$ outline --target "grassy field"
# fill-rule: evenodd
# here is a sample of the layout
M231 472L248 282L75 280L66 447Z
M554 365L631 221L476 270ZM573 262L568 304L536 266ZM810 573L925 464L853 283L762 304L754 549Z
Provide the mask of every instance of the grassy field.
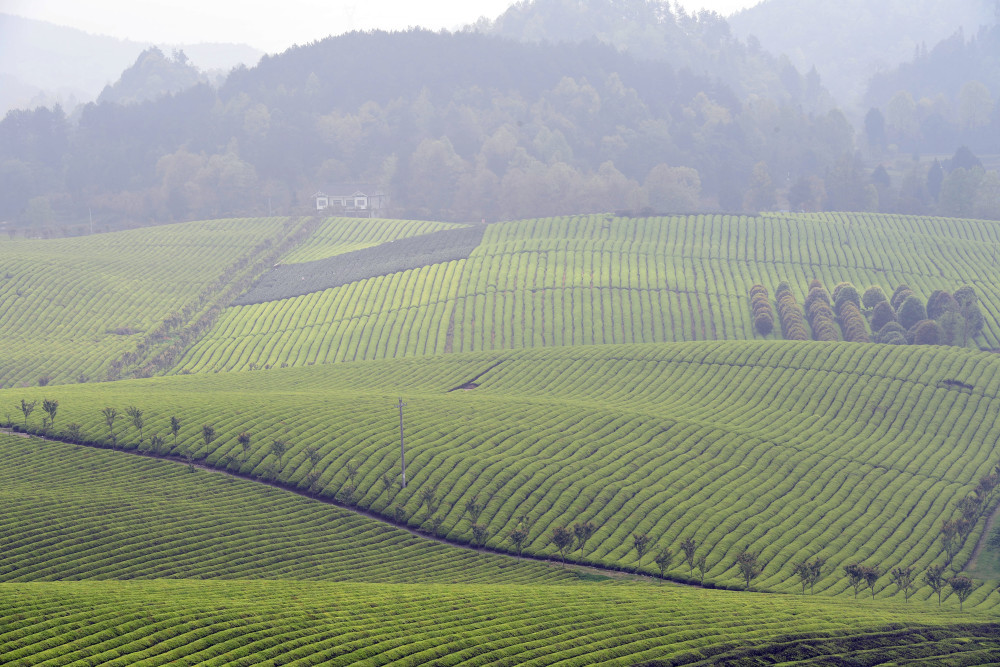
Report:
M1000 294L996 286L1000 226L992 222L861 214L776 215L760 217L724 216L630 219L596 216L532 220L490 225L483 240L467 259L365 280L300 297L226 309L213 329L194 346L174 370L205 372L529 347L704 340L757 339L747 297L750 286L759 281L773 293L780 281L789 280L801 304L814 277L831 289L840 281L852 281L860 290L879 284L888 294L905 282L924 300L937 288L952 291L967 283L976 286L987 325L974 346L1000 348Z
M714 585L744 586L735 558L742 549L759 553L764 570L753 586L777 591L798 591L793 565L820 555L828 560L816 593L850 595L842 567L856 561L889 569L949 562L938 531L942 522L959 516L959 504L1000 461L999 361L993 355L956 348L773 342L722 342L531 350L239 373L183 376L96 385L4 391L0 401L16 424L20 399L58 398L57 433L78 422L85 439L110 442L102 407L137 405L146 414L144 444L122 416L116 435L120 447L148 449L153 432L167 437L160 450L260 478L275 478L431 530L433 516L441 517L435 532L452 541L472 540L468 502L479 502L488 546L513 552L509 535L527 514L531 528L523 549L529 553L554 556L551 533L556 526L592 521L598 529L583 550L570 552L568 559L615 568L635 568L634 534L647 534L652 542L641 569L656 573L652 555L693 538L707 561L706 580ZM404 395L409 486L386 486L382 476L399 476L398 415L394 403ZM981 512L954 557L955 570L968 559L986 523ZM1000 600L988 585L975 593L968 604L993 606ZM667 572L676 579L698 578L678 556ZM178 416L183 426L176 448L168 434L169 417ZM881 597L896 595L896 587L884 576L874 590ZM245 455L236 437L243 430L254 434ZM202 437L201 425L212 424L217 436L208 444ZM973 389L960 391L943 380L955 380ZM284 443L280 458L272 446L276 439ZM922 587L916 597L929 599L931 589ZM437 508L427 512L427 493Z

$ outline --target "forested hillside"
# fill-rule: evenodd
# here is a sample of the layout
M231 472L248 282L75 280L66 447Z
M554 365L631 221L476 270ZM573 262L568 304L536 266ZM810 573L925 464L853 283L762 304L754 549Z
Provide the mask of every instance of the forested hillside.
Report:
M659 62L638 60L594 41L576 44L525 44L474 33L444 34L415 32L347 34L263 59L256 68L236 70L218 90L203 84L155 102L88 105L73 122L60 110L14 111L0 125L0 215L36 230L93 216L98 225L305 209L314 191L360 180L377 183L389 193L393 215L456 220L491 220L582 211L637 210L759 209L775 205L774 191L791 174L821 178L852 150L853 130L839 112L808 114L793 101L744 103L730 88L714 79ZM818 192L804 207L846 207L845 200Z

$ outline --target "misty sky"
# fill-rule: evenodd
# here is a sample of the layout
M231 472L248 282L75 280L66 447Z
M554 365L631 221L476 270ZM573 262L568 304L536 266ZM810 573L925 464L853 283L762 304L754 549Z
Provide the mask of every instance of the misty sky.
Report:
M279 52L296 43L301 44L354 29L373 29L402 30L412 26L453 29L484 16L495 18L511 4L513 0L436 0L418 3L411 0L204 0L86 0L0 0L0 12L12 14L78 28L91 33L163 44L211 42L245 43L268 52ZM741 8L757 4L758 0L684 0L680 3L688 10L706 8L728 15Z

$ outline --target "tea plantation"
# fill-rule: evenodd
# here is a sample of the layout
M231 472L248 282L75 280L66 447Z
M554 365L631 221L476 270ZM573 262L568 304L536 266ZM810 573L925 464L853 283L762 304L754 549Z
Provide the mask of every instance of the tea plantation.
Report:
M787 279L802 302L814 277L831 286L850 280L862 290L875 283L891 292L905 282L924 300L938 289L953 291L968 283L979 292L985 325L973 346L1000 349L1000 297L996 282L1000 229L995 223L861 214L767 215L763 217L701 216L638 219L591 216L522 221L489 225L482 242L467 258L372 278L298 297L226 309L215 326L185 356L175 369L196 372L269 367L527 347L703 340L759 339L746 295L753 284L763 283L772 289Z
M1 240L0 327L0 664L796 664L986 664L1000 662L994 519L1000 495L1000 308L996 271L1000 226L991 222L860 214L655 217L578 216L471 226L412 221L307 218L206 221L72 239ZM956 345L927 345L905 331L882 345L872 304L846 305L852 290L927 304L927 319L960 288L974 295L982 324ZM420 249L446 235L462 241L442 256ZM269 290L302 295L232 306ZM350 265L346 281L328 284L329 275Z

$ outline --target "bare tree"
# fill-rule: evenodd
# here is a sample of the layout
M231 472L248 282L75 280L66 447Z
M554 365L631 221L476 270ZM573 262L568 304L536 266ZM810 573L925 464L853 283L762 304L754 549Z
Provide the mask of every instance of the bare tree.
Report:
M681 542L681 549L684 554L684 561L689 565L689 574L693 572L694 566L695 555L697 547L697 543L693 538L689 537Z
M529 531L527 527L522 524L520 524L508 534L508 539L514 544L517 556L520 559L524 542L526 541L529 535Z
M279 472L282 468L282 462L284 454L287 452L287 442L282 439L273 439L270 449L277 459L277 468Z
M977 587L972 579L963 575L959 575L949 579L947 583L958 598L960 602L960 611L963 610L964 601L972 594Z
M587 521L582 523L575 523L573 526L573 531L576 538L576 549L583 551L587 542L596 530L596 526L591 521Z
M564 526L557 526L551 530L550 542L556 547L560 554L564 563L566 555L573 543L575 538L573 532Z
M863 566L859 564L849 564L843 567L849 580L849 585L854 588L854 596L856 600L859 591L865 579L864 576Z
M751 582L762 573L763 567L759 560L760 554L752 552L746 549L737 555L736 563L745 581L747 591L751 589Z
M465 512L469 515L470 524L474 524L477 523L478 519L484 508L483 505L479 501L479 494L477 493L467 500L465 504Z
M875 599L875 592L874 587L881 575L882 574L880 570L877 566L863 566L862 569L863 570L862 575L865 581L866 586L871 590L872 598Z
M665 572L669 567L673 557L673 553L671 549L666 547L660 550L655 557L654 560L660 571L660 577L665 578Z
M177 440L181 425L180 419L173 415L170 419L170 428L173 438L174 451L177 447Z
M476 545L481 546L485 544L488 539L489 535L487 526L481 525L474 523L471 527L473 535L473 543Z
M637 553L637 569L641 568L641 561L649 545L650 539L646 533L633 533L633 546Z
M890 575L898 590L903 592L904 596L904 602L908 602L908 599L912 593L915 585L912 567L896 567L891 571Z
M707 556L703 554L696 559L696 568L698 569L700 577L699 582L700 585L704 585L704 580L708 569L707 564Z
M242 453L242 457L244 464L248 459L249 451L252 435L249 431L244 431L238 434L237 439L238 443L241 447Z
M931 587L933 592L937 594L938 598L939 606L941 605L941 599L942 591L947 582L944 577L945 566L941 565L933 565L928 567L924 574L924 582Z

